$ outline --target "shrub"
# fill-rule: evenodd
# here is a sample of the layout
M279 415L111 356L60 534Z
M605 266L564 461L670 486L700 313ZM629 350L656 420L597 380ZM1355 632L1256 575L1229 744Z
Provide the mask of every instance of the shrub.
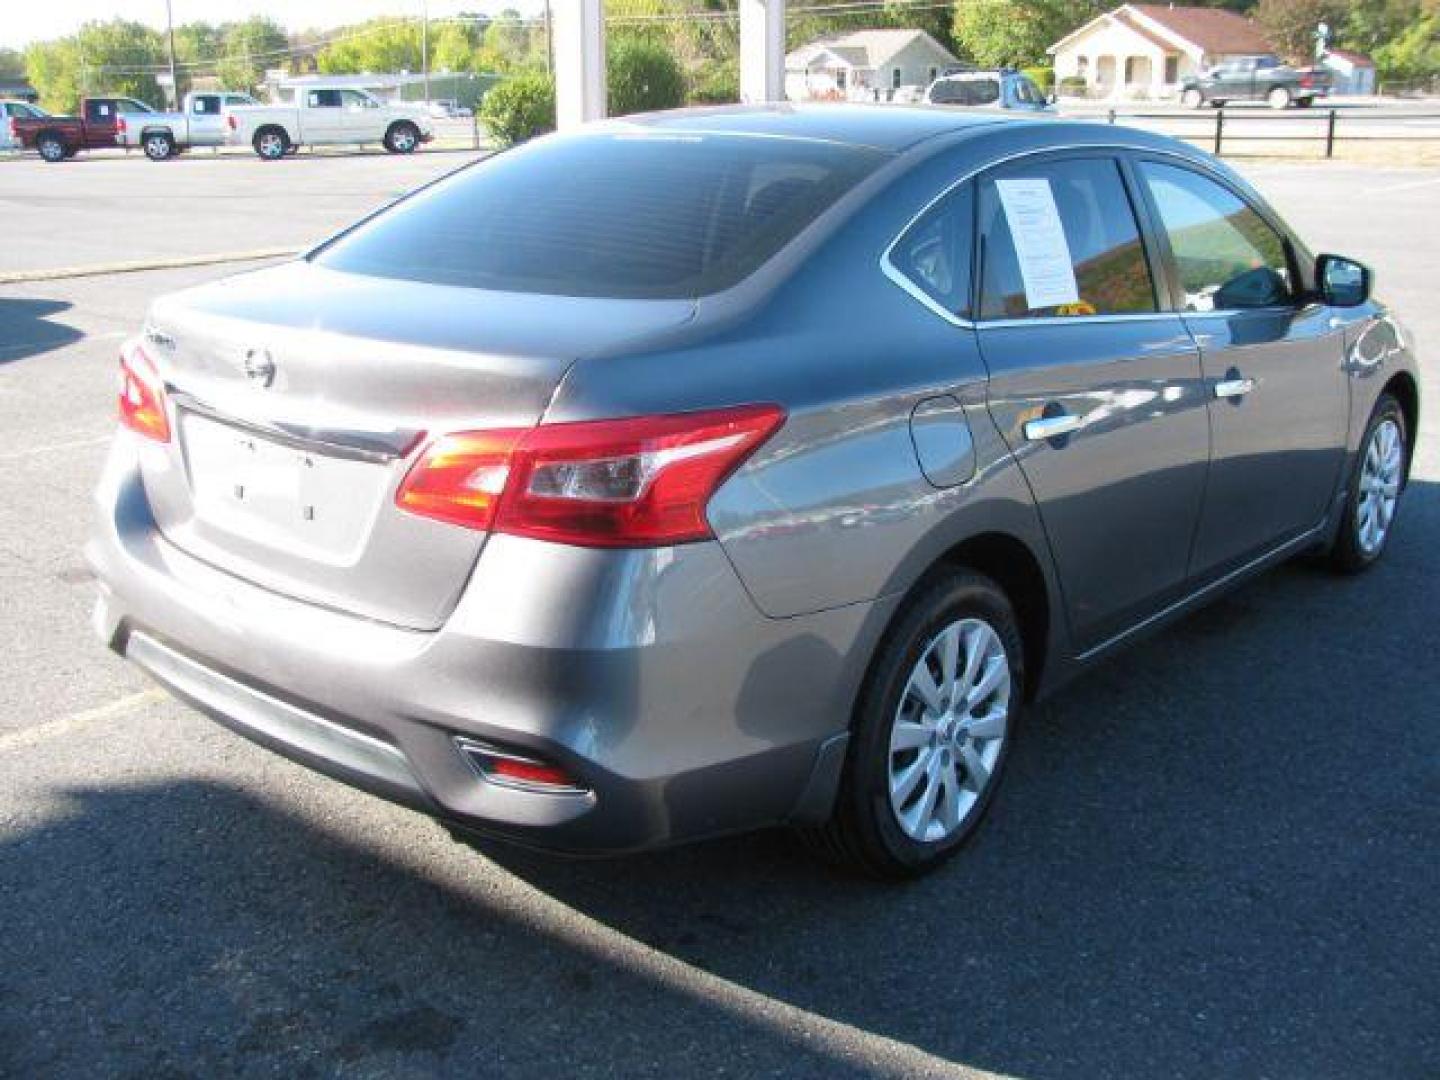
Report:
M624 38L614 43L607 53L608 113L614 116L679 107L683 102L685 94L685 79L679 64L665 47L642 39Z
M555 97L553 81L550 76L539 73L526 73L507 79L494 87L485 96L479 108L479 119L493 140L503 148L555 129Z
M688 101L699 104L732 104L739 101L739 88L738 65L733 61L718 61L707 62L692 73Z
M1033 81L1041 91L1048 94L1055 87L1055 74L1053 68L1048 66L1032 67L1022 69L1022 73Z

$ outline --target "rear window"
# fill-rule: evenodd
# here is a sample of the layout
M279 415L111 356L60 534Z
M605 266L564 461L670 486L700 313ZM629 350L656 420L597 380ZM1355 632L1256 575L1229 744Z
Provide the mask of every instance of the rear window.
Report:
M821 142L726 135L635 135L621 133L541 141L494 157L412 197L324 248L315 258L321 266L360 274L505 291L615 298L687 298L719 291L740 282L790 241L829 206L887 158L880 151Z
M1000 84L997 78L970 78L968 79L945 79L934 84L931 91L931 103L970 106L982 106L996 103L1000 96Z

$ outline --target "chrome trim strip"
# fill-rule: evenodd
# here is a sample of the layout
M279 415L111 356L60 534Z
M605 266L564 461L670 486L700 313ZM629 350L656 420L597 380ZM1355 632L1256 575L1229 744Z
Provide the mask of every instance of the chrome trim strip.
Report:
M1221 399L1237 397L1242 397L1252 391L1255 385L1254 380L1249 378L1239 378L1219 381L1215 384L1213 390L1215 397Z
M201 401L188 393L167 386L166 390L176 407L225 425L254 434L293 449L346 459L383 464L405 456L425 436L422 430L398 429L387 432L290 427L276 422L250 420L234 416Z
M1178 612L1209 594L1228 585L1261 565L1280 558L1311 543L1324 532L1327 522L1321 524L1293 539L1275 547L1199 589L1176 601L1138 623L1077 656L1078 661L1085 662L1106 651L1150 626Z
M124 655L178 695L210 711L235 728L284 745L309 756L382 781L415 794L424 795L402 751L394 745L297 708L250 687L181 654L140 631L130 632Z
M883 251L879 260L879 267L884 276L920 302L924 306L955 326L968 329L998 328L1006 326L1063 323L1074 325L1096 324L1109 321L1130 321L1175 317L1185 313L1171 311L1084 316L1047 316L1030 319L972 320L950 313L910 280L895 266L891 257L893 250L920 218L959 187L984 172L1023 158L1072 151L1126 151L1170 157L1201 169L1207 169L1204 162L1177 151L1125 143L1096 143L1092 144L1063 144L1029 149L994 159L964 174L943 189L907 220Z
M479 759L492 758L545 767L546 762L514 752L500 749L488 743L464 736L454 736L453 740L470 767L484 782L504 787L545 795L590 795L590 789L569 785L531 783L521 780L496 775L486 769Z

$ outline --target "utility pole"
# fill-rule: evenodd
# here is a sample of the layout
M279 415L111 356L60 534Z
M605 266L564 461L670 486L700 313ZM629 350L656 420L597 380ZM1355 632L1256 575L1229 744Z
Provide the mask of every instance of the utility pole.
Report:
M428 108L431 97L429 53L428 48L428 0L423 0L422 35L422 63L424 94L424 99Z
M554 71L554 60L552 34L552 19L551 0L545 0L544 9L545 47L546 68L547 74L553 77Z
M173 107L179 108L179 89L176 77L177 72L172 4L172 0L166 0L168 39L170 85L170 93Z

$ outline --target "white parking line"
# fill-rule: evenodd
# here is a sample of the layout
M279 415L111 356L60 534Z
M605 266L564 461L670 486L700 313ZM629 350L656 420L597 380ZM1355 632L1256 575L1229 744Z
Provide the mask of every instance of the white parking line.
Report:
M303 249L292 247L279 247L233 252L203 254L171 258L163 258L28 271L0 271L0 285L80 277L180 268L293 256Z
M75 731L102 720L114 719L168 699L167 693L157 687L130 695L101 706L75 713L0 736L0 754L36 745Z
M1375 194L1402 191L1428 186L1440 183L1440 177L1431 177L1423 180L1417 180L1369 188L1368 193Z
M62 450L91 447L104 444L110 440L112 436L108 433L104 435L31 447L21 451L14 451L0 454L0 462L14 461Z

